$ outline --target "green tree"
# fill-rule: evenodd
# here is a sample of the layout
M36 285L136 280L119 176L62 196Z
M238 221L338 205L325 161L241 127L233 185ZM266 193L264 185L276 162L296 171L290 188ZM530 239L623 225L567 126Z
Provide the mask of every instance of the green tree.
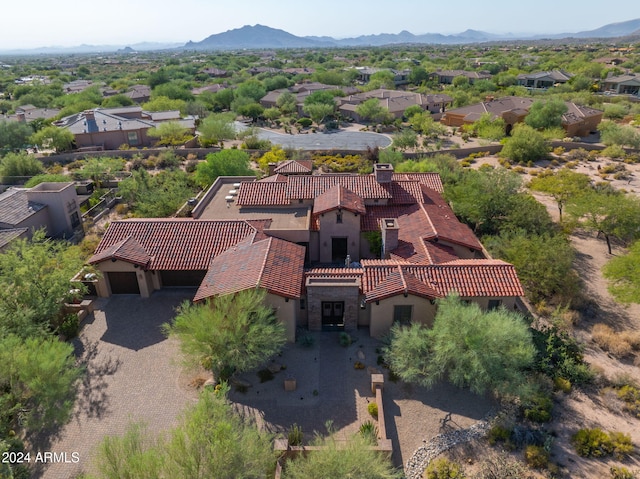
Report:
M134 104L133 100L129 97L123 94L118 94L105 98L102 102L102 107L106 108L110 108L130 106Z
M180 342L181 350L188 359L211 370L216 381L225 380L235 372L242 372L255 368L280 351L286 340L285 326L279 322L271 308L264 304L266 292L260 289L251 289L232 294L215 297L202 304L183 303L173 323L164 325L164 330L168 335L177 337Z
M195 195L197 191L193 178L183 171L178 169L163 171L155 175L150 175L143 169L133 172L132 176L121 181L119 185L119 193L127 203L135 216L140 217L162 218L172 215L191 197Z
M512 136L508 138L499 156L511 159L514 163L543 160L548 156L549 147L543 135L533 128L527 125L518 124L513 130Z
M376 98L371 98L356 106L355 112L363 119L377 123L383 122L391 116L388 109L381 105L380 101Z
M552 99L545 102L538 100L533 102L525 119L525 123L533 128L540 130L560 127L562 124L562 118L568 109L565 103L559 99Z
M567 238L563 235L550 233L529 235L513 233L505 233L497 237L483 237L483 242L492 255L513 264L529 299L535 302L545 299L551 299L555 297L570 300L577 291L578 286L577 279L572 267L575 252Z
M305 106L313 104L325 104L330 106L335 109L336 105L333 92L326 90L319 90L313 92L305 98L304 103Z
M230 149L214 153L211 153L206 156L206 161L198 164L196 168L195 179L198 184L204 188L212 184L218 176L255 176L255 171L250 169L250 157L246 152L235 149Z
M177 147L182 145L192 137L192 135L189 129L183 126L178 121L169 121L165 122L161 122L158 126L148 130L147 135L152 138L157 138L157 144L163 146Z
M638 133L637 129L627 125L619 125L611 121L605 121L598 124L598 129L600 132L601 141L608 146L617 145L622 146L626 146L634 148L640 148L640 133Z
M235 411L225 396L227 388L214 392L205 391L201 393L198 403L184 414L178 426L173 429L167 439L152 437L141 424L132 424L122 437L106 437L99 447L96 463L99 479L132 479L164 477L262 479L273 466L276 459L273 452L271 435L258 429L254 423L242 419Z
M388 70L382 70L372 74L369 81L365 87L365 90L369 91L377 89L395 89L395 74Z
M548 175L540 175L532 179L530 184L530 188L535 191L539 191L551 195L556 202L558 207L560 222L562 222L562 215L564 207L570 199L582 193L587 190L590 184L590 179L588 175L575 172L569 169L564 168Z
M6 121L2 120L0 123L0 157L3 156L6 152L22 148L29 144L29 139L33 132L30 126L25 123L14 121Z
M409 76L409 81L415 85L419 85L429 80L429 76L426 70L423 67L419 66L413 68Z
M235 107L235 110L239 115L250 118L255 122L264 112L264 109L259 103L251 102L250 103L246 103L239 106Z
M40 335L45 331L55 329L62 316L63 303L71 298L69 281L82 267L83 259L78 248L70 246L63 242L46 239L43 229L35 232L31 240L21 239L13 241L9 247L0 257L0 332L0 337L11 333L24 337Z
M174 100L182 100L186 102L194 100L194 96L191 92L191 89L189 84L185 82L172 81L158 85L152 91L152 99L159 97L165 97Z
M330 104L322 103L316 103L306 104L303 107L303 111L315 122L318 127L322 124L327 117L333 114L335 110L335 106Z
M213 113L203 120L198 129L200 134L198 138L202 147L207 147L211 145L223 144L224 140L234 139L236 136L236 131L234 125L235 115L231 113Z
M257 103L266 95L266 90L260 81L252 79L244 82L239 85L235 90L235 98L243 97L252 100L252 102Z
M179 99L171 99L167 97L162 96L158 96L146 103L142 104L142 108L146 111L165 111L178 110L182 112L186 111L186 101Z
M438 308L432 329L418 323L407 327L397 324L392 327L390 344L385 350L385 356L390 368L404 380L429 387L444 379L459 387L469 387L473 392L481 394L489 390L499 396L510 395L520 395L524 393L527 381L525 371L533 362L535 352L529 329L521 316L502 308L485 312L475 303L465 304L454 294L438 301Z
M625 242L630 242L640 237L640 199L632 195L620 193L601 192L593 189L571 199L567 206L567 211L571 217L584 227L604 236L607 244L608 253L612 255L611 241L612 237Z
M627 254L613 258L604 266L603 271L604 276L610 281L608 288L612 295L619 301L624 304L635 303L640 303L640 240L632 245Z
M31 138L31 142L43 148L52 148L58 153L70 150L75 142L75 137L67 128L59 128L55 126L48 126L33 134Z
M297 111L297 100L295 95L291 92L285 91L278 97L276 101L276 105L284 115L291 115Z
M41 428L64 423L69 419L74 400L74 386L81 373L80 369L76 367L72 344L62 342L52 337L32 337L22 338L13 334L0 336L0 426L4 429L0 434L11 428L25 427L36 432Z
M398 133L393 136L392 146L399 149L404 151L408 149L417 147L418 141L417 134L411 129L405 128Z
M20 183L28 178L42 173L44 169L42 162L33 155L29 155L24 151L19 153L9 153L0 159L0 182L4 184L15 184Z
M505 135L505 121L500 117L493 118L489 112L482 114L480 118L472 124L463 126L464 130L469 132L480 138L496 141L501 140Z
M356 478L379 479L393 479L402 477L399 471L395 470L388 458L371 448L369 443L363 438L358 435L350 437L348 441L339 441L333 434L325 438L317 437L313 445L322 447L307 455L300 455L286 463L283 479L321 479L328 478L341 479Z
M115 173L123 171L125 166L125 161L118 158L102 157L94 158L87 159L80 172L80 175L85 179L90 179L94 181L95 185L101 189L103 181L109 180L115 178Z

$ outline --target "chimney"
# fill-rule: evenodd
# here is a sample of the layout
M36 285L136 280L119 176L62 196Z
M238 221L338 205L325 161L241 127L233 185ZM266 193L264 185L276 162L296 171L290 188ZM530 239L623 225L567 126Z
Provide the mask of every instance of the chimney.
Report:
M21 112L16 113L17 120L22 123L24 123L26 122L26 118L25 113L21 111Z
M91 121L95 121L95 115L93 110L85 110L83 113L84 117L87 122Z
M382 221L381 231L383 248L382 246L382 255L383 259L388 259L391 251L398 247L399 229L397 219L393 218L383 218Z
M271 176L275 174L275 170L277 166L277 163L271 162L269 163L268 164L268 176Z
M391 182L394 169L393 170L393 165L384 163L375 163L374 166L374 173L377 183L389 183Z

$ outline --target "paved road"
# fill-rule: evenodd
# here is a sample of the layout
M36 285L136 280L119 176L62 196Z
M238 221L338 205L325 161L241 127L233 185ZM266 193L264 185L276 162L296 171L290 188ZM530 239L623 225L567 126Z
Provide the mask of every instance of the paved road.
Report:
M356 150L365 150L369 147L373 148L377 146L381 148L388 147L391 143L391 139L385 135L369 132L361 132L341 130L333 131L329 132L315 133L310 132L296 135L283 134L260 128L258 131L258 136L263 139L267 139L273 143L281 145L286 148L309 150L329 150L333 149Z

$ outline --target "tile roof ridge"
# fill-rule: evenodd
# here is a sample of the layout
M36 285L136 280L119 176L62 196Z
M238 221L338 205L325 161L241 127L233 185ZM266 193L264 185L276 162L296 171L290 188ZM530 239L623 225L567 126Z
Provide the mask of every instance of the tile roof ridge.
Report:
M269 256L269 253L271 249L273 240L275 238L271 237L269 237L264 240L260 240L263 241L267 241L266 251L265 252L261 267L260 268L258 275L258 284L260 285L262 282L262 280L266 266L267 260Z
M398 264L397 267L402 283L404 294L407 294L408 292L407 282L406 281L404 277L403 270L400 264Z

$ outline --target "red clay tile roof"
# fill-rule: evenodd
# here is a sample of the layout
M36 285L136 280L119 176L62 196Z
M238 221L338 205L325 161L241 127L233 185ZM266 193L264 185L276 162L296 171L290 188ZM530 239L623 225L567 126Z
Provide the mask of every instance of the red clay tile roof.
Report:
M422 173L394 173L392 177L392 181L418 181L422 185L424 185L440 193L444 193L444 188L439 174L431 172L426 172Z
M363 283L363 291L367 302L377 301L400 294L409 294L430 298L442 297L454 291L459 293L462 297L507 297L520 296L524 294L514 267L507 263L495 260L461 260L439 265L426 265L404 264L387 260L362 260L364 272Z
M274 169L274 173L285 174L307 174L312 172L313 164L313 160L288 160L283 162L282 162Z
M290 205L290 200L287 194L287 182L280 181L266 182L256 181L258 182L241 182L241 185L238 194L237 204L241 206L275 206Z
M482 246L472 230L466 225L459 221L450 207L442 197L441 195L426 187L422 187L425 202L421 205L432 223L438 238L448 241L455 244L459 244L477 250L481 250Z
M244 241L230 248L213 259L205 277L195 296L194 301L199 301L213 296L229 294L256 287L261 287L274 294L288 298L297 298L301 296L305 247L276 238L268 238L257 242Z
M365 214L366 211L363 199L351 191L341 185L337 184L328 189L314 199L313 215L317 215L335 209L344 209L356 213Z
M434 264L438 264L450 262L459 259L455 252L453 248L445 245L428 241L423 241L426 252L429 258L429 263Z
M141 266L145 269L149 263L151 258L139 242L133 236L128 236L128 237L105 249L91 258L90 263L94 264L111 259L120 260Z
M246 221L236 220L155 219L135 219L135 220L112 221L89 263L94 264L105 260L116 251L127 251L127 257L121 258L125 261L139 260L138 254L144 251L150 258L146 267L150 270L206 270L212 258L247 238L253 239L257 233L257 229ZM133 242L125 246L124 241L132 237L139 245L139 249L133 247Z
M260 182L287 182L287 177L281 174L273 174L275 175L268 176L257 181Z

